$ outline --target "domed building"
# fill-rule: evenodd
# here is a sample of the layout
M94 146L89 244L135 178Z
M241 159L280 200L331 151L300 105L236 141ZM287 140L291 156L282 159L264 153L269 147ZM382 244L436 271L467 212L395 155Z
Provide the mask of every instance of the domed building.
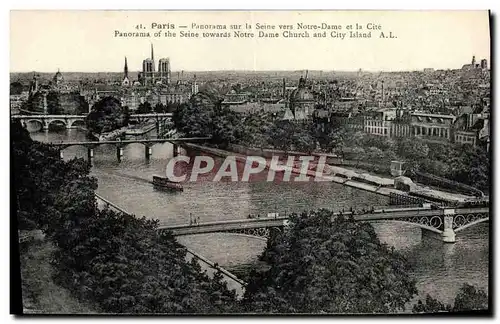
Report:
M292 111L295 120L303 120L311 118L314 110L315 104L315 98L313 94L306 86L306 80L302 76L299 80L298 88L293 91L290 96L289 105L291 111Z
M54 85L58 86L62 84L64 80L64 79L61 72L58 70L56 74L54 75L53 80Z

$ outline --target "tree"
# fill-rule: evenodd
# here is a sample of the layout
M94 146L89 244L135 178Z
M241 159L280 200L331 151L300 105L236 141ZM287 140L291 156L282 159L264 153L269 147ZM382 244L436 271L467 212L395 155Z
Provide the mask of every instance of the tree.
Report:
M490 186L490 159L488 154L482 147L473 147L469 145L462 145L460 148L460 153L449 161L451 171L450 176L453 180L474 186L484 191L488 191Z
M484 291L466 283L460 289L455 298L453 306L443 303L429 295L426 296L425 302L419 299L417 303L413 308L413 313L426 313L449 312L461 312L474 311L487 310L489 309L488 296Z
M294 127L294 131L292 135L292 141L294 149L299 151L302 152L310 153L316 149L316 143L317 145L315 138L311 135L307 129L302 128Z
M472 285L464 284L460 290L455 298L454 303L453 311L463 311L486 310L489 308L488 297L486 293L482 290L477 288Z
M126 125L126 112L119 100L113 97L106 97L95 103L86 119L87 128L92 132L99 134L117 129Z
M383 136L379 136L370 134L365 134L365 135L362 139L362 146L367 147L374 147L379 149L382 151L386 151L395 150L395 142L391 139L387 137Z
M425 172L436 175L441 177L445 177L445 178L449 176L450 169L448 164L439 160L433 160L429 159L425 159L420 166L420 169Z
M452 309L451 305L445 304L427 294L426 296L425 303L423 301L419 299L416 305L414 305L412 311L415 313L431 313L446 312L450 312Z
M61 106L60 101L59 94L56 92L49 92L47 95L47 109L49 114L56 115L64 114L64 112Z
M213 131L213 120L216 108L220 106L220 101L216 97L209 93L201 92L201 91L191 97L188 103L179 107L173 114L173 121L177 130L189 136L210 136Z
M241 120L237 114L228 108L224 108L218 110L214 116L212 121L213 125L212 142L221 146L222 147L226 147L230 143L237 143L239 138L239 132L241 132L241 128L245 127L241 122Z
M19 95L21 94L23 90L23 84L17 81L16 82L12 82L10 85L10 95Z
M403 311L405 305L417 292L414 281L409 278L407 261L402 255L380 242L372 226L367 223L359 223L341 216L332 219L333 213L323 209L308 213L290 215L291 225L266 248L262 257L270 266L269 270L258 273L254 272L249 281L242 303L244 311L280 313L379 313Z
M152 112L152 108L150 103L148 102L144 102L139 105L136 111L137 114L147 114Z
M269 139L269 143L275 148L282 150L290 150L294 142L293 136L296 128L294 123L290 121L286 120L276 121L269 130L267 135Z
M173 113L174 112L183 104L181 104L177 102L168 102L166 108L165 107L165 112Z
M365 160L367 160L373 162L381 162L385 157L385 152L384 152L380 149L377 147L375 147L371 146L373 147L368 147L365 152Z
M399 139L397 150L397 154L402 157L406 158L409 160L416 160L420 161L427 157L429 153L429 147L421 139L415 138L408 138L404 137Z
M420 165L423 161L428 156L429 152L429 147L421 139L415 138L405 138L400 138L397 144L397 154L401 157L406 160L406 167L410 172L419 169Z
M359 162L360 161L364 159L365 159L366 152L362 147L354 146L356 147L352 147L350 154L354 160Z
M156 104L154 108L154 112L159 113L161 113L166 112L167 108L167 107L160 102Z
M79 114L87 114L89 111L89 104L85 98L84 96L79 96L78 99L79 100L78 111Z

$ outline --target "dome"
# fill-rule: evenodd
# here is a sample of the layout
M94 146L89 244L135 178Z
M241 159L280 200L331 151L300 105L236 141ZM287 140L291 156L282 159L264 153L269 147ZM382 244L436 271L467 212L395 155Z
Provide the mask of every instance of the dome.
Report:
M314 95L306 88L298 88L293 91L291 95L291 99L294 103L295 102L314 101Z
M63 77L60 71L58 70L54 77L54 80L57 81L62 81L63 79Z

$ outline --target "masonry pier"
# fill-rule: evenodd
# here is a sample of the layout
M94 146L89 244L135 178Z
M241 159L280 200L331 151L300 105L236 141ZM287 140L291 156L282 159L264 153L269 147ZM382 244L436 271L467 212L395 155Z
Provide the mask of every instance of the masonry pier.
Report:
M146 159L150 159L150 157L152 154L152 148L151 146L145 145L145 157Z
M116 151L117 158L120 163L123 156L123 147L117 146Z

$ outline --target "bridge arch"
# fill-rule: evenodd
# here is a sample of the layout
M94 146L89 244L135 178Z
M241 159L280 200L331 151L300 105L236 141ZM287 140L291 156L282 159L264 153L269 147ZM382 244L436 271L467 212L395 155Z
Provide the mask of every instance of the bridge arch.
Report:
M393 222L409 224L420 228L424 230L425 230L439 234L440 234L443 232L437 228L427 225L418 222L414 222L407 220L387 219L389 220L374 220L369 222L373 222L381 223L388 222Z
M22 121L26 126L36 124L40 126L40 129L43 129L45 125L44 121L41 119L27 119Z
M57 125L57 123L62 124L63 124L65 128L68 128L68 124L66 120L62 119L52 119L47 121L47 128L51 128L50 127L52 124Z
M249 238L258 240L267 242L267 238L261 236L248 234L243 233L231 232L216 232L222 234L227 234L240 236L247 237Z
M68 128L72 128L80 126L85 126L85 121L82 119L75 119L77 120L69 121L68 124Z
M260 238L263 240L267 240L270 236L270 228L264 227L259 227L257 228L246 228L236 229L225 231L221 231L221 233L227 232L225 233L227 233L244 235L250 237Z
M468 228L484 222L489 222L489 217L485 218L483 218L477 219L473 221L455 229L454 228L455 233L457 233L464 230Z

